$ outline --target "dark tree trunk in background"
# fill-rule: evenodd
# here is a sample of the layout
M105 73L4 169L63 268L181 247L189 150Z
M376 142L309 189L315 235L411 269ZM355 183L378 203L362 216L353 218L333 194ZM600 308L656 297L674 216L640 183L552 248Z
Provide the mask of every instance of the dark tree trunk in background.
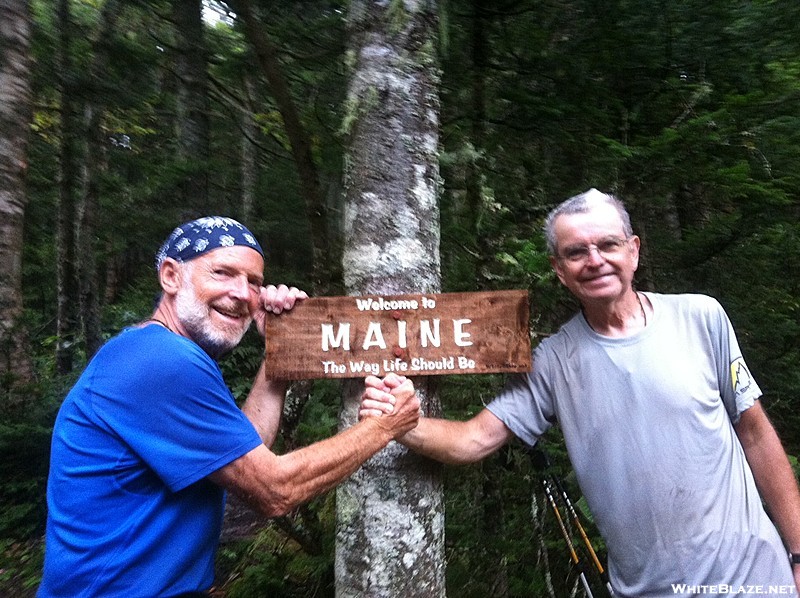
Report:
M313 255L313 291L317 294L325 294L331 286L331 282L338 279L338 275L330 263L335 262L335 249L331 244L328 229L328 210L320 182L318 170L313 157L311 140L303 124L277 56L276 50L263 27L258 21L250 0L236 0L229 2L243 22L248 39L252 46L262 71L270 87L273 98L282 118L298 173L300 188L305 201L307 217L309 221Z
M467 165L466 184L466 196L469 221L471 225L471 245L474 252L474 278L479 288L483 288L487 280L483 275L485 266L491 259L490 239L482 232L481 222L484 215L484 158L487 117L487 67L490 62L490 49L487 30L488 22L487 11L491 8L486 0L472 0L471 56L473 68L471 84L471 142L473 147L472 158ZM503 526L504 512L500 478L502 474L496 460L486 460L480 465L483 472L481 509L483 514L480 524L485 542L486 570L491 579L487 581L492 589L492 597L497 598L508 596L508 579L506 555L503 549L499 547L495 539L505 537L506 531Z
M99 245L98 221L101 217L101 192L100 179L107 170L106 139L103 129L103 120L107 108L102 104L104 82L108 80L108 62L107 49L110 45L110 39L116 25L122 4L119 0L107 0L101 11L101 25L97 39L94 43L94 53L89 71L91 93L85 97L83 105L85 155L82 172L82 191L77 211L76 236L77 255L81 257L77 263L80 300L80 317L82 334L85 342L87 359L91 358L102 345L101 308L98 256L104 248Z
M439 124L438 73L436 51L437 17L435 2L390 2L353 1L349 13L350 52L355 62L349 90L345 128L350 134L345 165L344 270L345 288L350 295L376 294L429 293L440 292L438 128ZM392 442L337 489L336 590L337 597L444 597L444 508L440 466L409 452L403 445ZM346 383L340 430L355 423L363 382L353 381ZM440 413L439 400L428 379L415 380L426 414Z
M10 397L15 388L30 381L33 375L27 344L27 335L18 322L23 309L22 292L22 275L23 227L27 198L25 181L28 165L29 128L32 111L31 88L31 62L29 52L31 37L31 24L28 0L6 0L0 6L0 107L0 386L5 397Z
M209 198L210 108L208 93L207 55L204 37L201 0L173 0L173 18L175 22L177 45L175 65L177 76L177 120L178 154L185 169L179 188L183 205L190 206L198 213L209 216L210 204Z
M57 373L65 374L73 370L76 344L78 336L78 309L80 301L75 251L75 228L79 173L78 165L78 117L75 106L76 91L74 83L75 79L70 53L72 38L72 27L69 0L59 0L58 7L59 36L58 49L58 59L60 78L60 103L61 131L59 163L59 190L57 224L57 292L56 347L55 364Z
M98 178L101 170L104 170L105 157L99 136L102 109L90 102L83 108L87 135L86 142L86 159L83 166L83 190L78 207L78 220L76 226L76 241L77 253L81 258L77 265L80 302L80 317L82 333L86 346L86 358L91 358L102 345L98 274L97 269L97 248L94 243L99 206L99 185Z
M487 113L486 102L486 70L489 59L489 45L487 37L486 0L473 0L471 53L473 66L471 93L471 142L473 149L472 158L467 165L466 182L466 201L471 235L470 246L474 254L475 280L479 288L483 288L484 278L481 274L485 263L491 259L486 236L482 234L481 225L484 209L484 186L483 165L485 160L483 155Z
M253 114L254 98L254 86L250 75L245 75L244 86L245 105L242 114L241 166L241 199L240 212L243 223L249 223L252 217L258 178L258 150L257 145L258 125Z

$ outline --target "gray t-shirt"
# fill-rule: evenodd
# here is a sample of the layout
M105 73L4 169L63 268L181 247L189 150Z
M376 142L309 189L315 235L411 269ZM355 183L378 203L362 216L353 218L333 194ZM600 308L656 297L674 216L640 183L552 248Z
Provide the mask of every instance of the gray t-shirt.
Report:
M555 335L541 342L534 352L533 372L514 376L488 409L524 442L532 445L556 420L560 426L578 482L608 547L610 579L618 595L632 597L738 593L740 586L778 587L772 594L795 595L793 577L781 539L764 510L749 467L733 427L742 412L753 405L761 393L744 362L730 322L718 301L702 295L664 295L647 293L655 312L644 331L626 338L606 338L592 331L582 314L577 314Z

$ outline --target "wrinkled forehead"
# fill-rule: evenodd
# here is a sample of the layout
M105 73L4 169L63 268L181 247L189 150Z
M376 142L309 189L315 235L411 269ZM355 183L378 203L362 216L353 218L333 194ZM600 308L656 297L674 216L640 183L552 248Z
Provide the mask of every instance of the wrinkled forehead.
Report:
M216 268L223 267L237 270L257 272L263 272L264 266L264 258L259 252L252 248L240 245L228 247L220 247L205 253L190 261L184 262L185 265L199 266L205 268Z
M601 204L597 203L583 211L561 214L555 219L553 228L556 240L559 245L581 242L591 242L609 237L627 238L628 235L625 230L625 225L618 211L613 205L605 203Z

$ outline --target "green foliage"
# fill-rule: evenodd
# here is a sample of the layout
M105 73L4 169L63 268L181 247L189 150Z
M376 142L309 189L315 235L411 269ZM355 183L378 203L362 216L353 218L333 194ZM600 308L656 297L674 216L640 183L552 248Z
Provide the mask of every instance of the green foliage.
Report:
M0 538L0 590L6 596L13 596L17 598L33 597L40 581L43 562L43 547L39 541L17 541L5 538Z
M789 454L788 457L793 471L798 479L800 479L800 462L796 456L792 454Z
M305 446L331 436L336 433L338 425L338 409L341 402L341 390L339 386L317 384L315 391L305 406L303 416L297 427L296 434L296 442L301 446ZM328 392L324 391L327 385Z
M219 363L228 386L239 404L245 401L253 380L263 359L264 350L263 341L258 334L251 330L237 347Z
M42 516L45 509L43 498L49 455L50 429L31 423L7 424L0 425L0 479L4 480L0 488L0 537L16 536L23 539L29 537L33 532L41 530Z
M49 463L49 451L52 426L65 384L70 381L50 381L47 376L52 360L38 357L35 361L43 379L37 385L29 387L23 404L2 405L0 422L0 595L23 598L33 597L41 577L43 558L42 535L44 531L46 512L45 490Z
M281 598L304 598L308 596L333 596L331 589L333 563L330 553L317 556L310 555L302 551L283 534L271 525L257 534L254 540L221 547L218 559L218 579L222 580L224 595L230 598L259 598L266 596Z

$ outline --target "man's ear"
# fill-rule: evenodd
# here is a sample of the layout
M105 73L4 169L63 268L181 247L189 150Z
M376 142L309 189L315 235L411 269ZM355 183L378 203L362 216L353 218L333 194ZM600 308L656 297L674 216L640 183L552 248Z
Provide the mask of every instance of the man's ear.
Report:
M553 256L549 256L549 260L554 271L562 284L564 284L564 280L563 273L560 262L557 257Z
M634 263L633 271L638 270L640 250L640 244L641 242L639 236L633 235L630 239L629 243L630 243L631 256Z
M164 293L168 295L176 295L181 286L182 282L183 270L178 262L171 258L166 258L161 266L159 270L159 283Z

